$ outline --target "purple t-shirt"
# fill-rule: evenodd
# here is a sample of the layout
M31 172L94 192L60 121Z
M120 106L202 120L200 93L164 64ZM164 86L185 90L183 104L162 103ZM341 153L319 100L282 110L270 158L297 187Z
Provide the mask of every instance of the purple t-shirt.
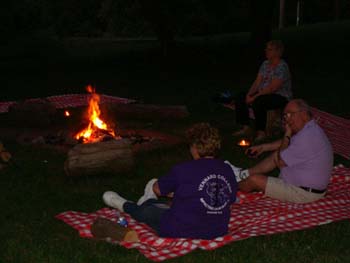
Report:
M296 134L291 138L290 145L285 150L281 151L281 157L287 166L282 168L280 176L285 182L297 186L310 187L316 189L322 190L327 188L329 181L333 164L333 152L332 147L327 137L324 132L314 120L311 120Z
M160 236L169 237L197 238L204 239L210 239L227 234L230 215L230 205L236 200L237 184L235 177L231 168L221 160L217 159L202 158L198 160L194 160L182 163L173 167L169 173L158 180L159 188L162 195L174 192L173 202L170 209L164 213L161 219L159 232Z

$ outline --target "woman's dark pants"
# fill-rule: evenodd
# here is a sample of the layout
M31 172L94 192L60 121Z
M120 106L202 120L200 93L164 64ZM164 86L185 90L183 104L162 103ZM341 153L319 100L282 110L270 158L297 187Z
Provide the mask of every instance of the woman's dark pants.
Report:
M136 203L127 201L123 206L124 211L132 216L135 220L145 223L151 227L158 233L159 233L159 231L160 221L163 214L165 212L169 209L169 205L165 202L154 199L149 199L139 206Z
M280 109L284 109L284 108L288 102L286 98L280 95L276 94L268 94L266 95L262 95L256 98L251 106L253 110L255 118L255 129L261 131L265 131L267 117L267 113L269 110ZM243 125L249 125L249 106L245 103L246 93L241 93L237 95L235 102L236 110L236 123Z

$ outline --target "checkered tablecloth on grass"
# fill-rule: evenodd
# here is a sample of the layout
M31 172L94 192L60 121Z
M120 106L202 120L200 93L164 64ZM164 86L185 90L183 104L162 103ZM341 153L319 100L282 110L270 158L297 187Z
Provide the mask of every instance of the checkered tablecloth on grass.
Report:
M91 95L89 94L66 94L64 95L51 96L46 98L33 98L25 100L33 102L37 101L46 100L50 102L58 109L70 108L83 106L87 106ZM135 100L124 98L112 96L101 94L100 97L100 104L109 103L115 103L124 104L131 103L135 102ZM0 113L4 113L8 111L10 106L16 103L16 101L9 101L5 102L0 102Z
M316 108L312 108L313 117L316 121L322 128L324 130L332 145L334 152L347 159L350 159L350 120L319 110Z
M239 193L240 203L232 205L229 227L229 233L225 236L211 240L207 240L176 238L162 238L157 236L151 228L144 224L134 221L128 214L124 214L114 209L104 208L92 213L87 213L71 211L64 212L56 216L56 218L63 221L72 227L79 231L80 236L89 238L92 237L90 227L93 221L99 216L107 218L115 221L120 215L125 216L129 223L130 227L137 231L140 241L135 243L127 242L120 242L121 245L127 248L136 248L148 258L154 261L160 261L185 255L195 249L212 250L234 241L245 239L251 237L305 229L333 222L350 218L350 168L346 168L339 166L334 168L331 180L326 197L316 202L305 204L296 204L278 201L264 196L260 193L252 194L245 194ZM115 241L108 241L114 243L119 243Z

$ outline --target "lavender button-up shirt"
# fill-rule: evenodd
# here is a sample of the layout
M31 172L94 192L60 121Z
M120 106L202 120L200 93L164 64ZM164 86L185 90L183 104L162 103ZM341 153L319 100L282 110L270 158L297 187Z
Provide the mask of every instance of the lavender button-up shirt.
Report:
M311 187L312 188L321 190L326 189L329 182L330 177L333 164L333 152L332 147L327 137L321 127L313 120L311 120L296 134L291 138L290 145L285 150L281 151L281 157L287 165L281 169L280 177L287 183L297 186Z

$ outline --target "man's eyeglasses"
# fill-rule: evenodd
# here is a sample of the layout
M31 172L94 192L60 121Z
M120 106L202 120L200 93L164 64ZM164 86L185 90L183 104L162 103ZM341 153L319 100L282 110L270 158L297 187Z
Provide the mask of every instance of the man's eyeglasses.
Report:
M283 113L282 117L283 117L284 120L288 119L294 114L304 111L305 110L298 110L300 111L288 112Z

